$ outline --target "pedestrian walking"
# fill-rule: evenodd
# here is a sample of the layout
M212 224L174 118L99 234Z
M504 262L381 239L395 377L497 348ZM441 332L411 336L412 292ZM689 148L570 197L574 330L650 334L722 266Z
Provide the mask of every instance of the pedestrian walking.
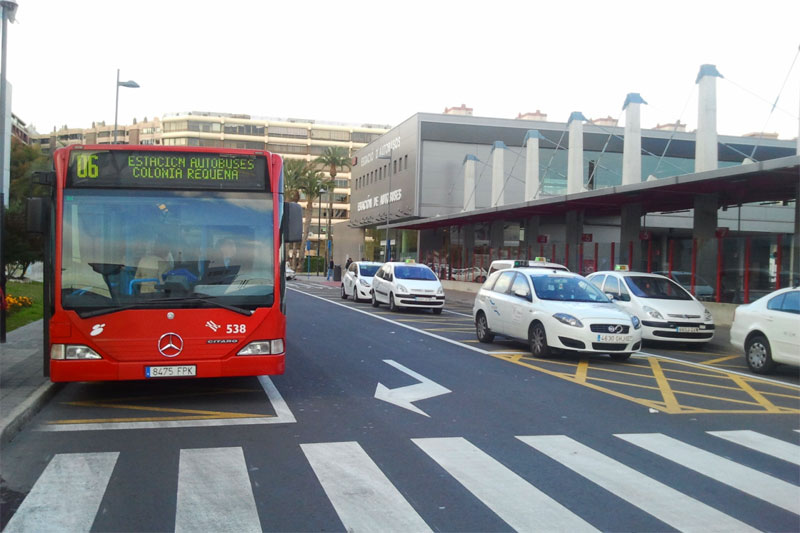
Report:
M345 266L345 270L348 270L352 262L353 262L351 258L348 255Z
M327 278L326 276L326 281L330 281L333 276L334 272L334 263L333 259L330 259L328 267Z

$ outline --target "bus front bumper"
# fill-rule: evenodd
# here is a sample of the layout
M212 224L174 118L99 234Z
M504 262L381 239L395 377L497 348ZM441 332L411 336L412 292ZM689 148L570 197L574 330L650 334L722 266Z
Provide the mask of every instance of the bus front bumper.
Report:
M220 361L191 360L173 361L167 364L160 362L113 362L106 360L50 360L50 380L56 382L99 381L142 380L149 379L200 378L269 375L283 374L285 369L285 354L278 355L236 356ZM182 367L180 373L154 370L168 367ZM153 377L157 374L169 374L164 377Z

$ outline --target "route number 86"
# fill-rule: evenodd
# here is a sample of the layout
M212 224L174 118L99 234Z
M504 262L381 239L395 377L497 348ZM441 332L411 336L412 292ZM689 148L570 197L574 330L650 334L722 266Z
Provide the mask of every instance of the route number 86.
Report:
M97 155L93 154L81 154L77 156L77 178L97 178L99 175L99 168L96 163L97 159Z

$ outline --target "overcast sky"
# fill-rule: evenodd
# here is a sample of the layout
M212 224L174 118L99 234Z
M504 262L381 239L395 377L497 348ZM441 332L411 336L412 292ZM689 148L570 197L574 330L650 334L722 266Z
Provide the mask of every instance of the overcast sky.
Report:
M800 100L800 0L584 1L551 0L458 2L404 0L361 2L336 1L152 0L18 0L17 23L8 25L8 79L13 84L13 112L41 133L63 126L88 127L95 120L113 124L116 68L121 68L121 80L136 80L141 89L120 88L119 123L182 111L212 111L350 123L398 124L417 112L442 112L445 107L466 104L478 116L514 118L520 112L541 110L553 121L565 122L571 111L582 111L589 119L610 116L621 119L625 94L638 91L650 105L642 107L642 127L681 120L694 130L697 119L695 79L701 63L714 63L725 78L718 81L718 132L735 135L761 131L778 132L783 140L797 137ZM771 104L781 93L777 108L770 114Z

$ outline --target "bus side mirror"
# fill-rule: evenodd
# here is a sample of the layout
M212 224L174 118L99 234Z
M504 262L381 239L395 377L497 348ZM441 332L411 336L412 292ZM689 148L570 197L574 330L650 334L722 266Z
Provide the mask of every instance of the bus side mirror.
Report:
M41 234L45 234L45 221L46 203L47 199L42 197L27 198L26 211L26 228L28 233Z
M302 212L302 207L297 203L284 203L284 219L283 223L284 235L284 241L288 243L299 242L302 240L303 227Z

